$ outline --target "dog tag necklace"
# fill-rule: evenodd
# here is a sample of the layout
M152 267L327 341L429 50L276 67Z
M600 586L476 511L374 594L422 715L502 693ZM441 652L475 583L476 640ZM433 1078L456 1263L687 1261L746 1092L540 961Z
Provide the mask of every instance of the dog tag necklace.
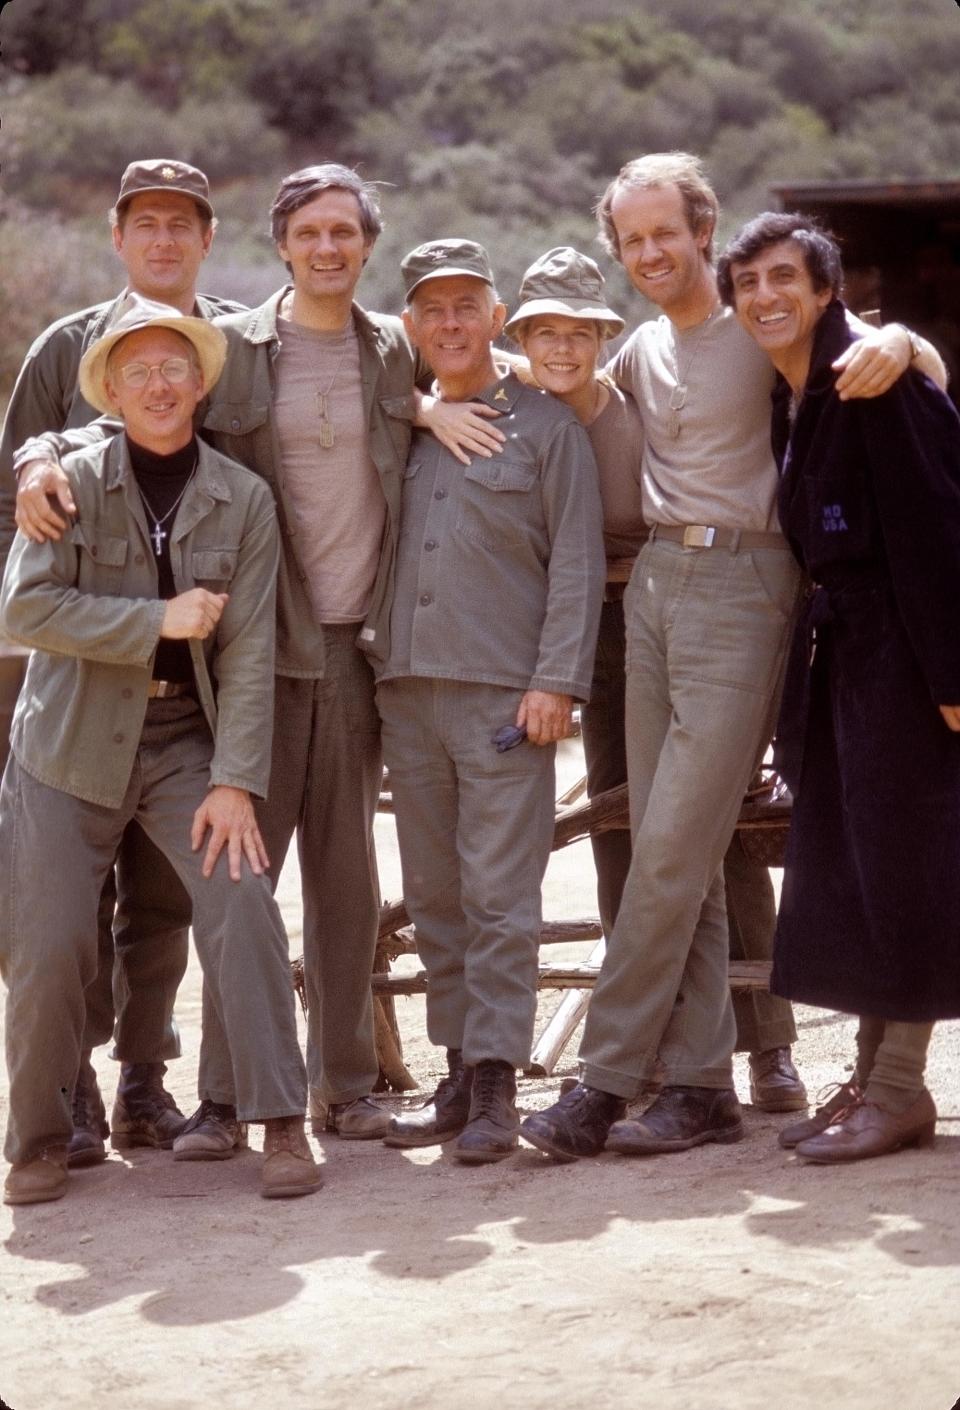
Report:
M668 426L670 436L675 439L679 437L681 432L681 420L680 413L686 404L688 392L688 378L707 332L714 319L719 312L721 306L717 305L703 322L699 336L682 374L679 365L679 353L676 329L673 338L673 347L676 383L671 389L668 404L671 414Z
M186 491L194 476L198 464L196 460L179 494L173 504L162 516L158 517L152 509L141 486L140 497L152 525L149 534L153 544L155 555L158 559L162 556L164 540L169 536L167 532L163 527L175 512L183 498Z
M321 447L325 449L333 448L335 441L334 428L329 416L329 405L328 398L335 384L346 354L345 350L341 354L330 380L325 388L317 391L317 401L320 420L320 429L319 438Z

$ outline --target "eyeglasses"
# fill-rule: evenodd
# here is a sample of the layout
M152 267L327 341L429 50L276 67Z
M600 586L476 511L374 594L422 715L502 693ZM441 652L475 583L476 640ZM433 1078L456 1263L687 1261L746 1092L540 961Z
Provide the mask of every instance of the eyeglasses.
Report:
M128 387L137 389L145 387L153 370L157 370L166 381L172 384L182 383L189 377L192 367L190 360L184 357L171 357L158 364L147 365L141 362L126 363L120 370L121 378Z

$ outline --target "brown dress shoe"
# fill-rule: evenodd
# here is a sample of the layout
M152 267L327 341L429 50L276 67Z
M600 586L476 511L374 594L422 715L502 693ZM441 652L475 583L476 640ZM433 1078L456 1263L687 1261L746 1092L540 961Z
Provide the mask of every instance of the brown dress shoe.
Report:
M862 1094L855 1077L846 1082L826 1087L818 1096L819 1105L812 1116L784 1127L778 1134L778 1144L785 1149L793 1149L802 1141L818 1135L829 1127L842 1110L861 1099ZM832 1093L827 1100L821 1101L828 1091Z
M469 1117L475 1068L464 1064L461 1050L447 1049L448 1076L439 1082L430 1100L419 1108L391 1115L384 1139L384 1145L399 1148L408 1148L442 1143L459 1134L465 1126Z
M327 1104L322 1121L314 1116L311 1109L313 1135L318 1135L324 1132L337 1134L343 1139L365 1140L382 1138L388 1133L392 1112L368 1096L363 1096L348 1102Z
M863 1099L845 1109L835 1122L818 1135L800 1142L796 1148L797 1154L814 1163L839 1163L869 1158L893 1152L907 1145L931 1145L934 1139L937 1114L932 1097L924 1087L908 1109L897 1113Z
M61 1198L67 1191L67 1145L60 1144L45 1148L30 1160L13 1166L6 1177L4 1188L4 1204L17 1205L51 1201Z
M261 1170L260 1195L266 1198L279 1198L307 1195L319 1189L322 1183L322 1174L314 1159L305 1134L303 1117L271 1118L265 1121L264 1160Z
M793 1063L789 1045L749 1054L749 1070L751 1103L756 1109L766 1112L784 1112L804 1109L808 1103L807 1091Z

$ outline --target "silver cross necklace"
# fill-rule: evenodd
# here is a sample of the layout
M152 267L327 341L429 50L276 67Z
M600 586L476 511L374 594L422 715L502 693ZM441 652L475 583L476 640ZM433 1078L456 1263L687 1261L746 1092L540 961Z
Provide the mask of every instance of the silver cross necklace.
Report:
M178 496L170 508L160 518L156 515L149 503L143 489L139 486L141 499L152 525L148 535L152 539L155 555L159 559L162 555L164 541L168 538L168 533L162 526L170 520L182 500L187 489L193 478L199 461L195 459L193 466Z

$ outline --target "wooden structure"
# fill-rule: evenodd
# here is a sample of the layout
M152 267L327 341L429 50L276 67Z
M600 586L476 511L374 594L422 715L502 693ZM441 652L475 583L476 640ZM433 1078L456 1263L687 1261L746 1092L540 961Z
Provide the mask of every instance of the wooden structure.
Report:
M417 1086L404 1065L393 1001L396 996L426 993L427 979L424 970L410 975L393 975L390 963L400 955L417 953L412 928L403 900L385 904L381 913L372 985L375 1003L377 1049L381 1072L378 1090L405 1091ZM546 922L541 931L540 946L592 940L598 943L584 963L559 965L543 962L539 967L539 988L570 991L535 1047L530 1071L549 1075L585 1010L601 964L603 940L599 919ZM745 800L737 827L748 853L771 867L782 863L790 809L788 793L777 776L768 771ZM581 780L558 800L553 846L554 852L597 833L629 827L627 785L579 802L586 780ZM730 963L730 982L733 989L767 988L770 967L769 962L743 961ZM305 1009L301 959L292 963L294 983ZM380 811L393 811L387 780L381 798Z

